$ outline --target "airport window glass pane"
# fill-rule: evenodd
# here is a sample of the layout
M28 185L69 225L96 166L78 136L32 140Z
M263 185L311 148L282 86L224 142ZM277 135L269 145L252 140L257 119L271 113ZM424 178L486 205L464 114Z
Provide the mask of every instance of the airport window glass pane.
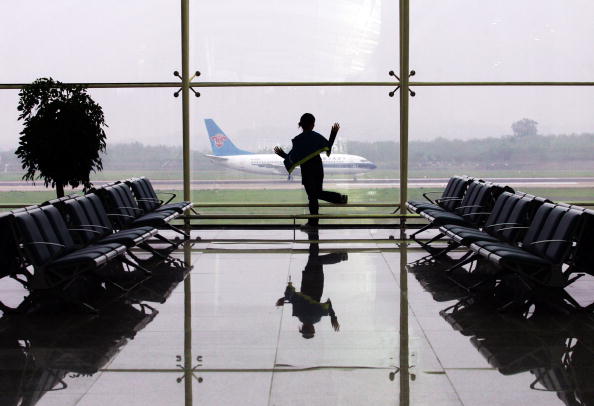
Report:
M411 69L417 70L416 80L431 81L594 81L594 49L590 41L594 34L594 3L587 0L580 0L568 2L552 0L530 0L522 1L506 0L487 2L480 2L472 0L450 0L446 1L416 0L411 2Z
M389 80L388 71L397 68L398 52L398 0L308 0L296 2L281 2L270 0L251 2L236 0L222 2L196 0L191 3L191 69L202 71L201 80L210 81L368 81Z
M18 101L18 90L0 90L0 179L2 182L0 189L0 203L6 204L24 202L26 197L24 189L16 194L12 192L17 189L17 184L19 184L23 174L20 163L15 154L15 151L18 146L19 134L21 126L17 119L18 115L17 107Z
M156 189L176 192L180 200L182 196L182 137L180 114L181 100L173 97L171 89L152 89L89 89L92 98L102 106L108 127L105 129L107 137L107 153L103 158L103 171L93 174L91 178L93 182L113 181L135 176L146 176L154 181ZM44 187L42 182L30 183L21 180L24 173L19 160L14 153L18 145L22 124L17 119L18 90L2 90L0 94L0 135L0 179L4 182L0 191L0 202L5 203L38 203L49 198L55 197L55 191Z
M398 99L388 97L388 89L381 87L339 87L323 88L297 87L283 88L202 88L202 96L192 105L192 185L193 199L200 208L206 203L305 203L307 200L299 174L289 181L282 160L272 153L274 146L279 145L287 152L291 149L291 139L300 133L297 124L302 113L309 112L316 116L316 130L328 138L333 122L339 122L341 127L331 155L326 162L324 188L349 195L349 203L394 203L399 199L397 183L399 163L398 132ZM307 208L266 208L261 211L247 207L229 208L226 212L245 213L257 212L276 213L305 213ZM389 212L390 208L350 208L348 212L355 210L366 212ZM217 126L208 131L205 119L212 119ZM322 208L321 212L343 212L340 208ZM224 209L212 209L218 213ZM241 154L246 151L255 155Z
M141 176L145 176L153 181L155 189L176 192L179 201L183 196L182 130L181 123L181 99L173 97L173 89L153 88L141 89L90 89L92 96L103 108L107 124L107 153L103 159L104 167L103 171L94 175L91 179L99 181L109 181Z
M0 29L1 46L0 58L3 62L0 68L0 82L5 83L28 83L40 77L50 77L65 82L128 82L173 80L172 72L178 68L181 56L180 45L180 3L166 0L136 0L128 1L106 0L79 1L65 0L57 1L29 0L25 1L6 1L0 3L0 15L4 16Z
M450 176L464 174L510 185L518 190L550 198L555 201L594 201L592 190L594 165L594 117L590 112L594 99L594 90L588 87L501 87L493 88L441 87L437 88L419 88L416 96L411 102L411 114L409 156L409 193L411 198L418 198L421 191L444 183Z

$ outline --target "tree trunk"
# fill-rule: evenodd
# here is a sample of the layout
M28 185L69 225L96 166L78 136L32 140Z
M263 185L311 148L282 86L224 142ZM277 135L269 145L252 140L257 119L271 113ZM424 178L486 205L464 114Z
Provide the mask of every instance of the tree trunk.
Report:
M58 182L56 182L56 189L57 197L59 198L64 197L64 186L62 183Z

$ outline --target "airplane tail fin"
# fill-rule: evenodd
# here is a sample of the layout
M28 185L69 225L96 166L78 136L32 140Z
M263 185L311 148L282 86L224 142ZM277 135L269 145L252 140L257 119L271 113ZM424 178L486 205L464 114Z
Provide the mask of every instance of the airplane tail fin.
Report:
M223 156L242 155L251 154L251 152L245 151L238 148L232 142L212 119L205 119L205 123L207 130L209 139L211 144L212 152L214 156Z

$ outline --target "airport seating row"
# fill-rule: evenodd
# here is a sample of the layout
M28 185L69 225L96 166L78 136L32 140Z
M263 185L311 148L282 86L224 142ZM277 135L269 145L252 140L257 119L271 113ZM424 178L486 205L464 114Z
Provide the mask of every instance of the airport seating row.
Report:
M186 233L169 223L193 205L189 202L177 203L166 203L159 200L147 178L134 178L99 187L84 196L72 195L5 213L0 216L1 277L10 276L17 280L30 290L50 289L67 299L91 310L96 310L82 299L69 294L69 288L79 280L89 278L112 284L124 291L130 290L113 282L108 271L115 264L126 265L127 270L139 270L146 278L151 274L131 248L142 250L164 261L175 261L148 244L149 239L155 238L175 248L182 240L173 241L158 233L161 228L170 229L188 238Z
M439 200L427 202L424 207L422 202L409 202L408 208L428 219L430 224L422 229L437 228L437 234L427 242L420 242L431 254L422 260L437 261L453 249L464 247L467 251L459 260L444 270L449 273L456 269L480 260L493 266L492 279L497 280L509 275L519 277L523 284L533 287L566 287L585 273L594 274L592 249L594 242L594 211L562 203L555 203L543 198L514 191L510 188L467 177L452 177ZM447 247L438 249L430 245L441 238L447 238ZM462 183L467 187L453 187ZM412 236L419 241L417 232Z

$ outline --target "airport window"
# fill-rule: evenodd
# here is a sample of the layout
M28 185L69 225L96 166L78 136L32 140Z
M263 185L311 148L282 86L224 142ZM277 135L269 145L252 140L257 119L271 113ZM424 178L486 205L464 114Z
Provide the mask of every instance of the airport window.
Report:
M312 111L318 118L318 128L323 134L334 120L342 124L332 164L341 174L327 173L328 185L353 196L352 203L399 203L401 182L411 178L406 192L413 198L426 189L425 178L445 178L458 172L490 178L508 177L543 178L542 188L555 188L555 199L584 201L592 200L579 180L566 180L580 185L556 188L551 178L587 178L591 169L587 155L592 148L592 76L594 57L587 40L592 37L592 11L586 3L563 4L553 1L506 2L479 6L470 0L454 0L437 4L423 0L410 2L410 50L411 90L417 94L403 109L408 118L408 132L400 143L400 89L395 91L399 66L400 29L398 1L310 1L282 6L271 0L248 6L238 0L222 3L195 0L189 2L189 75L201 71L191 82L193 91L202 93L199 99L190 91L188 192L196 202L263 203L281 189L280 202L306 201L297 176L292 185L276 162L267 158L251 164L271 174L252 173L216 163L204 121L211 118L240 150L270 154L274 145L290 146L290 139L297 133L296 122L301 112ZM182 40L180 34L182 11L178 3L161 0L126 3L87 1L83 7L66 1L49 3L38 1L1 4L1 14L15 16L0 28L6 41L1 50L4 61L0 80L2 172L4 177L18 179L22 173L12 154L16 146L20 126L15 109L19 85L49 75L60 81L91 83L91 92L106 110L109 147L140 142L142 149L161 147L162 156L141 165L153 177L176 180L166 186L181 189L184 172L182 102L173 70L181 71ZM505 152L514 123L525 119L536 123L536 134L557 151L566 151L566 162L547 160L544 170L537 157L515 148L512 159ZM482 154L480 164L445 154L444 149L456 148L457 141L497 145ZM106 157L104 173L95 175L96 180L139 174L140 167L117 171L113 156ZM361 156L371 166L345 160L341 153ZM408 153L401 161L401 150Z
M409 151L409 175L413 180L409 188L410 198L417 198L424 183L430 188L428 179L440 178L440 174L472 174L484 179L513 184L518 190L549 198L555 201L561 200L583 202L594 200L587 178L591 176L594 166L591 158L594 154L594 134L587 129L594 128L594 120L588 112L594 102L594 89L587 87L427 87L418 89L419 94L411 105L411 121Z
M327 136L333 123L340 120L341 128L332 154L324 159L326 188L351 195L352 202L383 203L397 201L398 148L394 138L397 133L397 116L398 100L389 97L385 89L378 87L335 87L327 88L305 87L275 87L271 88L240 88L200 89L202 96L192 101L192 107L196 120L192 120L192 200L208 203L257 203L276 202L289 203L306 201L298 169L289 180L281 158L273 154L273 146L280 145L287 151L291 149L291 139L300 132L297 123L301 113L295 113L305 106L316 112L316 130ZM376 164L390 181L376 182ZM280 208L275 211L303 213L306 208ZM235 153L232 149L256 153L253 155L224 155ZM369 157L370 165L360 165L359 160Z
M471 0L453 0L437 2L429 0L411 0L411 23L410 27L411 67L417 71L416 81L591 81L594 63L594 55L591 51L590 39L594 33L594 28L592 24L593 13L589 4L583 1L563 2L552 0L530 0L519 2L511 0L492 2L478 2Z
M22 2L3 2L0 6L0 13L7 19L0 29L3 41L0 53L3 62L1 83L28 83L40 77L50 77L63 82L134 82L171 81L173 70L177 69L181 57L179 31L180 9L167 0L132 1L124 3L113 0L101 1L93 0L80 3L69 1L54 1L33 0Z
M325 1L303 1L290 3L279 3L273 0L263 0L246 5L242 0L233 0L225 2L194 0L190 2L190 26L191 69L201 70L203 81L300 81L323 81L330 82L353 81L386 81L389 69L395 69L398 56L398 8L396 1L355 1L347 0Z
M139 404L148 405L283 405L288 404L401 405L592 405L594 349L593 299L594 193L594 0L544 0L254 0L0 0L0 300L0 398L12 405ZM19 89L38 78L50 76L61 82L83 84L105 113L107 141L102 170L90 176L99 190L55 200L56 190L22 180L24 171L15 154L22 125L17 109ZM315 130L327 137L334 122L341 126L330 155L325 141L292 162L321 154L326 193L301 178L299 164L290 176L276 145L289 152L304 112L316 115ZM72 152L56 166L85 160ZM308 203L309 196L325 196L317 217L315 199Z

